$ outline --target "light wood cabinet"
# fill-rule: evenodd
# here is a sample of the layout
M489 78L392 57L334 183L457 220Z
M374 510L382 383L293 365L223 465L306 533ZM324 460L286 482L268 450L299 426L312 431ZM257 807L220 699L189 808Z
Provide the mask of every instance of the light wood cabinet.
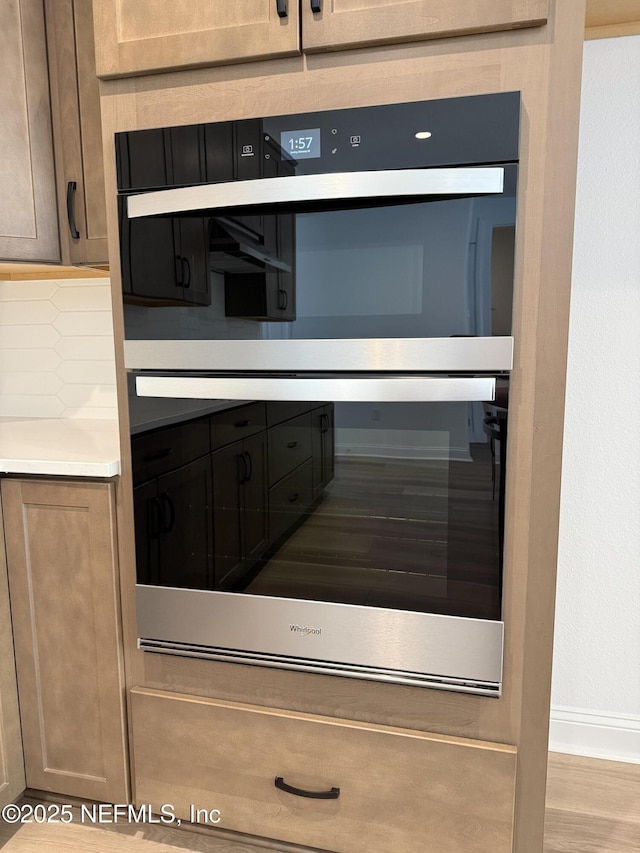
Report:
M299 52L298 0L159 0L94 0L97 72L99 77L127 76L178 68L185 68L291 55ZM286 10L286 16L279 15Z
M0 147L2 153L0 160L0 260L60 261L55 179L44 16L42 0L15 0L0 3Z
M45 0L46 22L56 163L61 244L64 262L78 264L103 263L108 261L105 191L98 80L96 76L92 8L92 0Z
M98 76L105 78L127 76L184 68L287 56L298 53L333 50L367 45L438 38L543 25L547 20L549 0L409 0L251 0L178 0L94 0Z
M429 850L445 853L511 853L516 757L515 747L279 710L137 688L131 692L134 767L137 804L150 803L156 812L162 803L172 803L179 818L194 819L190 809L220 810L220 827L342 853L385 851L400 853ZM275 784L277 778L299 793L284 790ZM333 797L317 798L314 793L333 793Z
M24 766L18 704L8 585L4 552L0 536L0 807L16 800L25 788Z
M548 13L548 0L433 0L403 0L313 0L302 0L302 45L306 52L333 50L364 45L438 38L538 26L546 24ZM322 11L314 13L311 6L320 6Z
M27 787L107 802L127 802L128 788L121 639L115 556L114 487L112 483L7 479L1 483L5 533Z

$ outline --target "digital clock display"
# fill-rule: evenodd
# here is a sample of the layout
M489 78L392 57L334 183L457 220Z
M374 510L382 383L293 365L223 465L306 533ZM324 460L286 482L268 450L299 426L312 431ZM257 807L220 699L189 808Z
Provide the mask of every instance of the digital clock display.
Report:
M280 143L284 156L296 159L301 158L319 158L321 155L320 132L319 128L302 130L284 131L280 133Z

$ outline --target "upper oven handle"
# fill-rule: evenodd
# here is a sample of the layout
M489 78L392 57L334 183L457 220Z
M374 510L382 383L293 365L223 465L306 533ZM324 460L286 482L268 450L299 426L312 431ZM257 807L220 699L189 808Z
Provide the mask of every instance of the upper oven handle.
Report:
M302 202L333 201L376 198L411 198L431 196L501 194L504 187L504 167L478 167L393 170L290 176L209 184L136 194L127 197L128 218L208 211L212 213L228 208Z
M344 402L406 402L493 401L495 397L495 377L394 376L309 378L287 377L204 377L182 376L137 376L136 381L137 396L190 399L285 401L316 401L328 400Z

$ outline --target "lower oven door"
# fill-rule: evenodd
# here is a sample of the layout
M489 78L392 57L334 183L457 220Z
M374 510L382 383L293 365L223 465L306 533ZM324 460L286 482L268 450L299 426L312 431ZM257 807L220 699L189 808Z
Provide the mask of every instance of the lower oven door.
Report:
M499 696L502 682L503 626L501 619L502 553L506 441L506 406L495 404L496 379L482 376L308 375L233 376L139 375L131 422L137 405L156 406L155 423L167 425L133 437L134 478L137 455L166 459L165 470L135 484L137 552L148 556L139 562L137 596L139 645L143 650L319 672ZM207 433L198 451L198 489L186 490L188 449L196 446L194 424ZM200 573L192 568L198 559L205 568ZM183 484L172 495L169 483Z

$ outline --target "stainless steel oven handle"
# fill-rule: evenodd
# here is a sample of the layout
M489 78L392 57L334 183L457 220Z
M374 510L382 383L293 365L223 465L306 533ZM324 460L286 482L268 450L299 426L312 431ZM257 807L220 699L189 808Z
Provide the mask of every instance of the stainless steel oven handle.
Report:
M228 208L299 202L378 198L394 198L451 195L500 194L504 189L504 167L478 167L393 170L293 176L219 183L141 193L127 197L128 218L197 211L215 211Z
M137 376L136 381L137 396L185 399L288 401L306 401L329 400L339 402L391 402L492 401L495 397L495 377L385 376L361 378L332 377L328 378L250 377Z

